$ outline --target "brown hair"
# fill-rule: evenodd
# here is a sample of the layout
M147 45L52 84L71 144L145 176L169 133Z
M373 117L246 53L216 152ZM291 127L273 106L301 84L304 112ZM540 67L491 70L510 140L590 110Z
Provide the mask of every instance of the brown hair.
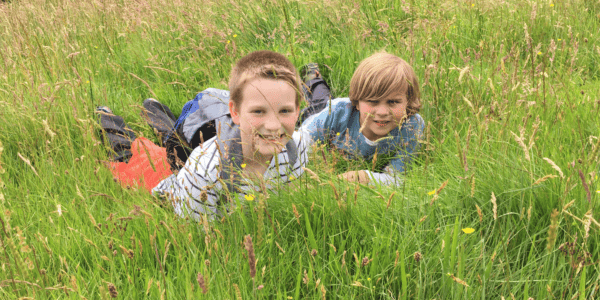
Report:
M421 103L418 79L413 69L407 62L395 55L387 53L382 51L374 54L362 61L354 73L351 80L350 85L349 97L353 105L356 107L359 101L370 100L379 100L384 99L394 92L398 91L402 91L406 93L407 101L407 116L413 115L419 111L421 107Z
M243 90L247 83L255 79L260 78L282 80L291 85L296 91L296 105L299 105L302 98L299 88L299 82L298 75L294 66L284 55L271 51L265 50L261 50L250 53L239 60L232 69L230 76L229 86L230 92L230 99L238 108L242 101Z

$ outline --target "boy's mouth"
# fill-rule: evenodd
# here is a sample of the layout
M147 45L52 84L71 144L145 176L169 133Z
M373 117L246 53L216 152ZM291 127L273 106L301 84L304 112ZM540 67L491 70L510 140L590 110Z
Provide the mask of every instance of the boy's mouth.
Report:
M384 127L388 125L391 121L378 121L374 120L374 123L379 127Z
M277 142L279 141L287 135L284 133L281 134L277 135L267 135L257 134L257 137L267 142Z

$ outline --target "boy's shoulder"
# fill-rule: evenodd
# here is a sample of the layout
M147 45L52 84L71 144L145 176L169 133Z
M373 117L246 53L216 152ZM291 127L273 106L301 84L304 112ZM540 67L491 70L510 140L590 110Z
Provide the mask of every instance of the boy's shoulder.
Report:
M327 127L336 126L345 126L352 118L356 116L357 111L352 104L349 98L337 98L329 101L324 109L308 118L303 124L310 124L315 122L325 122Z
M186 163L186 167L190 168L196 172L201 172L205 173L210 171L215 168L220 164L221 158L219 154L218 146L216 141L217 137L215 136L196 147L190 154Z

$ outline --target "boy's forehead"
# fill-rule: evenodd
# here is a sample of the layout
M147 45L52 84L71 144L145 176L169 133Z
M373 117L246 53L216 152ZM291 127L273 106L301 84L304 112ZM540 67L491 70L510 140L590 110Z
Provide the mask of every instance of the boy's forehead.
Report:
M364 100L382 100L382 99L386 100L390 99L394 99L398 100L407 98L407 89L394 89L386 91L386 92L379 95L371 95L367 96Z
M268 102L271 105L286 105L290 103L295 103L296 98L295 89L285 80L265 78L257 78L248 82L244 88L243 92L244 96L244 101L249 105L257 106L258 105L266 105Z

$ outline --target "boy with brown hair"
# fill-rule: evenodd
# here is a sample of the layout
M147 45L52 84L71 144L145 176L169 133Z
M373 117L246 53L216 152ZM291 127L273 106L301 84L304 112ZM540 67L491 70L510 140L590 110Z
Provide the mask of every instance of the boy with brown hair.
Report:
M418 113L421 107L421 103L418 79L411 66L399 57L385 52L379 52L363 60L355 71L351 80L349 98L331 99L325 108L309 117L303 122L301 130L311 132L313 141L322 141L350 155L372 160L375 156L389 156L393 157L382 173L365 170L347 172L339 176L348 180L366 183L372 180L386 184L399 184L397 174L405 171L409 166L413 157L419 149L419 141L424 131L424 121ZM327 93L310 93L321 79L318 70L314 68L306 74L310 77L307 84L311 89L307 94L309 104L315 105L330 97ZM327 85L319 85L321 89Z
M311 137L293 131L298 118L301 96L299 90L299 81L295 68L291 62L281 54L270 51L257 51L249 54L238 61L231 71L229 85L231 98L228 92L214 89L207 90L199 100L200 109L196 113L204 122L216 120L205 115L218 111L222 111L225 104L228 109L228 114L220 117L214 124L217 134L194 149L179 172L163 180L152 190L154 194L165 197L172 202L176 213L182 216L190 215L198 220L203 213L212 218L228 208L224 200L229 192L240 193L248 200L252 200L257 190L255 181L264 181L267 188L272 188L277 184L289 182L294 177L299 177L303 172L302 166L307 162L307 146ZM224 102L214 101L205 104L200 100L207 95L216 96ZM198 123L195 130L198 131L203 124Z

